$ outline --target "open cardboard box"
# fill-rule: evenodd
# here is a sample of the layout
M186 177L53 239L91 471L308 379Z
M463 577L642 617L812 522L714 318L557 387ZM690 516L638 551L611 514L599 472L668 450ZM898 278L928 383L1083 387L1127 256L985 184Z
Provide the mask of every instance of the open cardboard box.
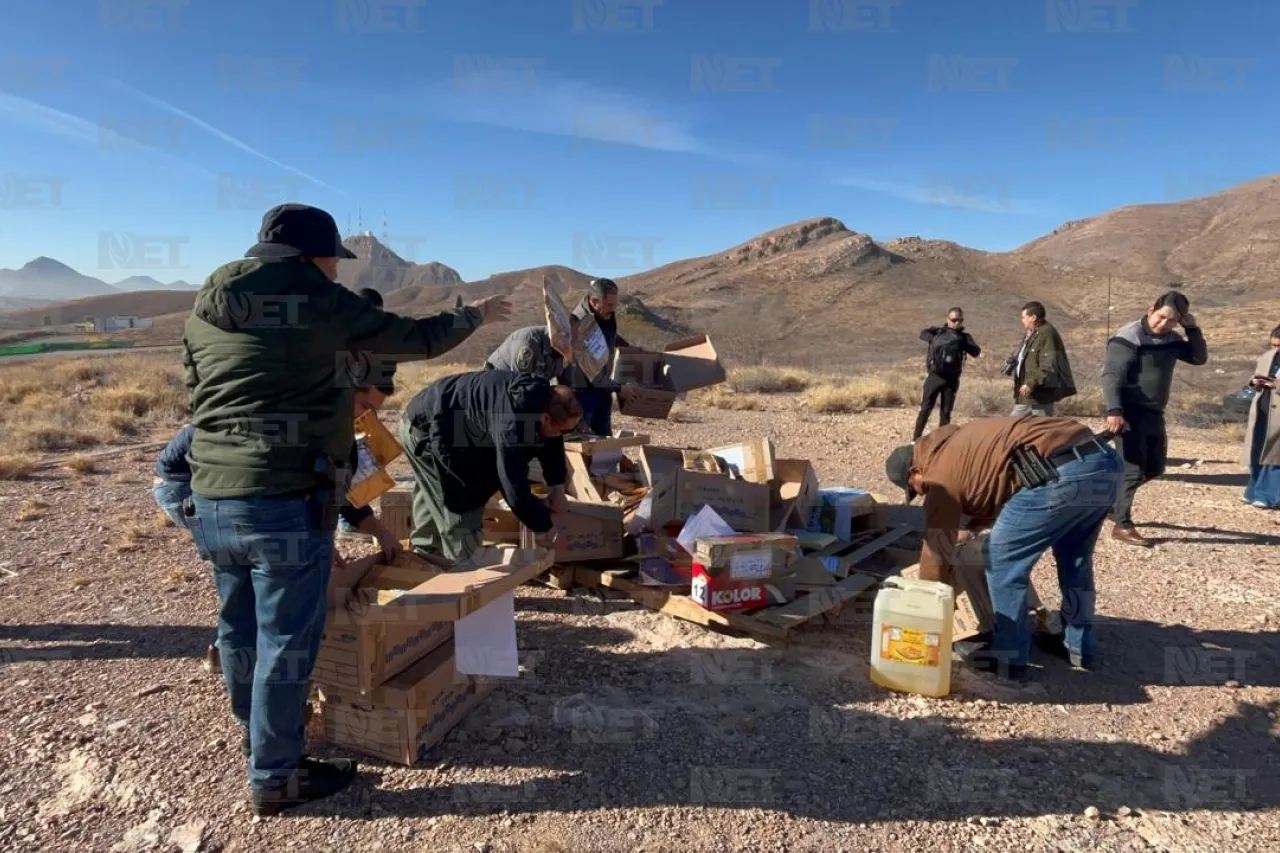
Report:
M624 531L623 522L624 510L609 503L595 503L573 499L567 499L568 511L553 517L559 533L554 549L557 562L577 562L591 560L622 558L624 552L623 539ZM520 541L523 548L534 548L534 532L520 525Z
M774 461L775 477L770 481L771 497L771 530L779 532L789 529L806 529L820 487L818 478L811 464L806 460L783 459Z
M549 569L555 559L551 551L484 546L463 566L440 559L425 559L409 553L402 554L391 564L377 564L367 571L344 605L329 612L313 678L317 683L348 694L369 692L451 637L454 623Z
M721 518L737 532L767 532L770 528L770 490L768 485L732 479L725 475L691 471L684 468L684 452L678 449L647 446L640 450L642 468L651 487L650 500L650 526L656 529L671 523L686 520L705 505L711 506Z

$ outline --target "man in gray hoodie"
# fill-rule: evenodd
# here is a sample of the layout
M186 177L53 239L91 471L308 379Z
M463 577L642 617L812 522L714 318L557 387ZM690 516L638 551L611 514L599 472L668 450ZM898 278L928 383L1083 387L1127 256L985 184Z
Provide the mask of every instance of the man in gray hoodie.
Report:
M1132 505L1137 489L1144 483L1164 473L1167 453L1167 439L1164 414L1169 398L1175 368L1178 360L1199 366L1208 362L1207 346L1203 334L1190 311L1187 297L1176 291L1169 291L1157 299L1144 317L1120 328L1108 343L1102 385L1107 407L1107 429L1118 436L1125 464L1124 485L1114 507L1113 539L1144 548L1153 544L1137 532L1131 517ZM1185 338L1174 330L1180 325L1186 330Z

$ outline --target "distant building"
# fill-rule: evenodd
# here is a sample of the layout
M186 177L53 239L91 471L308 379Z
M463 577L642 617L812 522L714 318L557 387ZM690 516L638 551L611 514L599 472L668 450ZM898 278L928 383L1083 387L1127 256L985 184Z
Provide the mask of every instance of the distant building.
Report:
M112 315L114 316L89 318L93 324L93 332L111 332L135 329L150 328L153 324L152 319L145 319L133 316Z

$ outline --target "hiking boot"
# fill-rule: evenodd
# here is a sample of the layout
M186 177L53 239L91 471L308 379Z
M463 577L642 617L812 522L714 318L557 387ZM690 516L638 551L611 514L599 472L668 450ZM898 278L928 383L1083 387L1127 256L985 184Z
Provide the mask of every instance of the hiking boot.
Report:
M984 650L968 656L964 662L971 670L992 682L1008 686L1019 686L1029 682L1029 667L1024 664L1007 664L988 651Z
M210 645L207 650L205 659L202 664L205 671L211 674L221 674L220 655L216 645Z
M1115 525L1112 531L1112 539L1126 544L1144 548L1152 548L1154 543L1144 537L1131 525Z
M358 767L355 761L348 759L338 759L320 760L304 757L290 780L283 785L272 789L254 789L251 800L254 814L261 817L276 815L286 810L311 802L329 797L347 788L355 779Z

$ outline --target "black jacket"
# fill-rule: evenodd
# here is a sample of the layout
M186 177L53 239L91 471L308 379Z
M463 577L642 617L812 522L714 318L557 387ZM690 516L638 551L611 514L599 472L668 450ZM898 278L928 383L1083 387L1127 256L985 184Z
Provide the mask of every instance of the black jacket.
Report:
M418 433L416 446L403 448L410 454L435 456L442 470L442 495L448 510L462 514L483 507L495 492L501 492L518 519L531 530L542 534L553 527L547 504L533 496L528 477L529 464L536 457L540 462L547 486L562 486L566 478L564 439L543 437L538 425L552 390L546 379L504 370L491 369L446 377L426 387L410 401L401 418Z
M575 388L595 388L606 391L616 392L622 387L608 376L608 368L593 382L586 377L575 363L566 368L560 379L560 384L565 384ZM617 328L617 313L607 319L594 314L595 320L604 336L611 357L616 347L630 347L629 343L618 335ZM584 297L572 314L582 320L595 313L590 310L588 298Z
M958 335L961 341L961 347L966 355L976 358L981 355L981 349L977 344L974 338L966 331L959 331ZM933 339L944 332L954 331L945 326L925 328L920 334L920 339L928 344L932 345ZM927 355L926 360L928 369L932 374L932 368Z

